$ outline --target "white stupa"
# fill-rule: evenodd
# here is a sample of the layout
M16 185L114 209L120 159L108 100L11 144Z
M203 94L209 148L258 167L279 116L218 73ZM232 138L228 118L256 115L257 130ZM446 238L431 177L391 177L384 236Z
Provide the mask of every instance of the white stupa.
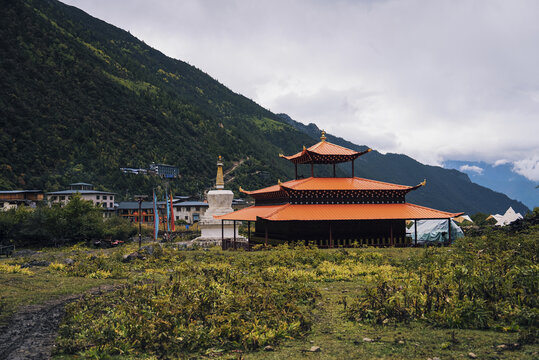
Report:
M207 194L207 199L209 207L205 214L201 216L199 224L201 231L201 236L195 239L194 242L204 245L221 245L221 240L224 234L224 239L234 239L234 223L226 220L223 227L221 221L213 217L234 212L232 208L233 192L229 190L224 190L224 184L223 165L220 155L217 164L217 172L215 190L210 190ZM236 241L241 242L248 240L238 234L240 222L237 222L235 231L236 233Z

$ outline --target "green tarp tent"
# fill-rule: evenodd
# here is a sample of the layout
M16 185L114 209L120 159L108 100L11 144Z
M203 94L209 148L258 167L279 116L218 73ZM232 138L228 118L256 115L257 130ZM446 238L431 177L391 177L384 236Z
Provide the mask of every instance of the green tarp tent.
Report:
M417 244L444 243L449 242L448 229L448 220L417 220ZM451 241L464 236L463 232L459 226L451 219ZM408 235L411 235L412 243L415 243L415 233L414 224L407 230Z

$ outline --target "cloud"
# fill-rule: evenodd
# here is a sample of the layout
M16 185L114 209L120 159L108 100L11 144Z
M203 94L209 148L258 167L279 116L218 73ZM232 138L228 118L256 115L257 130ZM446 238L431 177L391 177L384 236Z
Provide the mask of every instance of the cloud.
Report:
M484 170L484 169L478 166L465 164L459 167L459 170L463 172L474 172L479 175L482 175Z
M513 171L533 181L539 181L539 155L534 155L533 157L520 160L514 162Z
M510 163L510 161L506 159L499 159L494 162L492 166L495 167L502 165L504 165Z
M439 164L444 160L485 161L495 163L501 155L510 162L519 162L515 169L534 176L533 163L528 154L539 154L539 145L533 134L539 133L539 46L539 23L535 17L539 12L539 2L531 0L512 1L494 0L467 1L463 0L352 1L278 0L269 2L200 0L170 1L66 0L91 14L125 29L166 54L193 64L229 87L277 113L282 112L305 124L312 122L336 135L383 152L405 153L424 163Z

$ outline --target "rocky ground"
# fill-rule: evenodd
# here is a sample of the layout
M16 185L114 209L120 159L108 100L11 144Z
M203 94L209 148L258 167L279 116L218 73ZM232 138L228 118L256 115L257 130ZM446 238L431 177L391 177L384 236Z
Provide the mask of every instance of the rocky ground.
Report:
M41 304L27 306L22 308L12 316L6 325L0 327L0 359L13 360L41 360L50 358L53 348L59 325L64 315L64 309L66 304L79 298L83 295L81 294L64 297ZM114 289L114 286L103 286L92 290L89 293L97 294Z

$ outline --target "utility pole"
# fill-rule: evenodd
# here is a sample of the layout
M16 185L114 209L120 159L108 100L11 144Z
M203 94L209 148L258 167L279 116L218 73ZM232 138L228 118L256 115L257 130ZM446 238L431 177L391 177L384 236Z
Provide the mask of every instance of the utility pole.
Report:
M138 215L139 231L139 250L141 247L141 240L142 236L141 225L142 207L141 206L144 199L147 198L147 195L135 195L135 200L138 201L139 207Z

